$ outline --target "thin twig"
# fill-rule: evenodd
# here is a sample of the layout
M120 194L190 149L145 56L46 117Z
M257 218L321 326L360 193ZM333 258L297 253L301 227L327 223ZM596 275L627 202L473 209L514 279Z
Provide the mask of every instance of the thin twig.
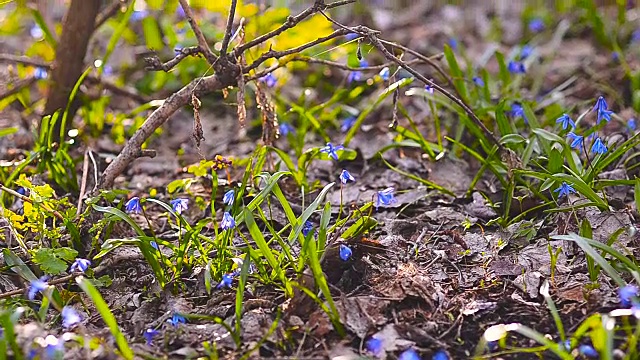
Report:
M229 14L227 21L226 28L221 46L220 54L221 56L226 55L231 36L232 36L232 28L236 9L237 5L237 0L232 0L231 2Z
M355 2L357 0L343 0L328 4L323 4L322 2L316 1L313 6L308 8L296 16L289 16L283 25L250 41L235 48L233 52L233 58L237 58L239 54L257 45L261 44L270 39L295 26L309 16L319 11L333 8Z
M57 279L55 279L47 282L48 285L55 285L64 283L84 274L81 272L77 272ZM22 288L3 293L0 293L0 299L11 297L17 295L24 294L28 290L28 286L27 288Z
M51 69L52 65L44 61L35 59L25 56L6 54L0 54L0 63L18 63L30 66L41 67L47 69Z
M193 12L187 1L188 0L179 0L180 4L184 11L186 17L195 35L202 52L205 57L210 64L212 64L218 59L211 50L201 30L197 24L195 20Z
M89 158L88 153L92 150L88 149L85 152L83 162L83 169L81 181L80 192L78 198L78 202L77 206L76 217L78 217L82 211L82 207L83 199L86 189L89 167Z
M37 80L34 76L32 76L27 78L18 80L11 88L7 89L3 92L0 92L0 100L2 100L21 91L22 89L31 85Z
M15 191L12 189L8 188L2 184L0 184L0 191L4 191L12 195L13 196L18 198L33 205L36 204L32 199ZM57 210L48 208L48 207L41 203L37 204L42 206L46 212L47 211L51 213L60 220L64 222L66 220L65 219Z
M256 68L261 64L268 59L273 58L278 59L282 57L303 51L316 45L320 44L337 37L349 33L349 31L344 29L339 29L328 35L324 37L321 37L315 40L297 47L282 51L275 51L271 49L261 55L252 63L246 67L245 72L248 72Z
M97 29L105 23L109 19L120 11L120 10L129 0L116 0L110 4L102 11L97 15L94 29Z
M174 67L180 63L183 59L189 56L198 56L203 54L202 50L200 46L194 46L190 47L183 48L178 51L176 49L176 56L163 64L157 56L152 56L143 59L147 64L144 70L153 71L161 71L168 72Z

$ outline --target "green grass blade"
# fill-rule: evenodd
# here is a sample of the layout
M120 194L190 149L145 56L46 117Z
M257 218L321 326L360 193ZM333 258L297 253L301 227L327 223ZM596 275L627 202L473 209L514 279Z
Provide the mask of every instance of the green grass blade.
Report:
M120 330L116 320L100 293L90 281L82 276L78 276L76 281L80 287L91 299L106 325L109 327L110 331L116 342L120 351L121 356L126 359L133 359L134 355L128 344L127 340Z

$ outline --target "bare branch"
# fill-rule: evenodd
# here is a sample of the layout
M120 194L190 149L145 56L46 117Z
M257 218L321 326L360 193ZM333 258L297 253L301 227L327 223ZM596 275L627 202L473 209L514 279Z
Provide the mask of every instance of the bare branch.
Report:
M18 63L30 66L37 67L41 67L47 69L51 69L51 64L41 60L35 59L25 56L14 55L8 54L0 54L0 63Z
M13 87L5 89L5 90L0 92L0 100L2 100L8 97L17 93L24 88L29 86L33 84L37 79L33 76L27 78L18 80L14 85L13 83Z
M176 52L176 56L172 59L164 63L156 56L144 58L144 60L147 64L144 70L153 71L162 71L169 72L172 68L176 66L185 58L189 56L198 56L202 54L202 50L200 46L189 47L183 48Z
M110 18L119 12L122 7L129 1L127 0L116 0L110 4L97 15L94 28L97 29L101 26Z
M231 36L232 36L232 29L235 12L237 5L237 0L232 0L231 3L230 10L227 22L224 37L221 46L220 55L226 55Z
M308 8L296 16L289 16L283 25L250 41L235 48L233 52L233 58L237 58L239 54L247 50L248 49L260 44L271 38L272 38L293 27L309 16L324 9L329 9L355 2L357 0L343 0L328 4L324 4L321 2L316 1L313 6Z
M282 51L275 51L271 49L263 54L245 69L246 72L250 71L256 68L261 64L268 59L273 58L277 59L285 56L293 54L298 53L316 45L320 44L332 39L346 34L350 32L348 29L339 29L327 36L319 38L315 40L297 47Z
M217 58L211 50L201 30L195 21L193 12L187 1L188 0L179 0L180 4L184 11L186 17L195 35L202 52L205 57L210 64L216 62Z
M223 89L223 85L219 80L217 75L195 79L180 90L167 98L160 107L153 112L131 138L114 161L110 163L103 173L98 188L101 189L108 188L112 186L116 177L120 175L132 161L141 156L148 156L141 149L143 143L161 126L168 120L170 116L183 106L190 104L192 93L197 96L219 90Z

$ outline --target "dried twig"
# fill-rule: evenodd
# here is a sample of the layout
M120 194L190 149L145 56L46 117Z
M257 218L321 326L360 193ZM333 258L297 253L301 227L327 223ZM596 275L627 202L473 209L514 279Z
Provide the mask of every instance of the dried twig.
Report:
M12 189L8 188L2 184L0 184L0 191L4 191L12 195L13 196L18 198L33 205L34 204L35 204L33 200L29 197L28 197L17 192ZM40 203L44 210L52 214L57 218L63 222L65 221L65 219L58 211L54 209L50 209L49 207L44 205L45 204Z
M84 274L82 272L78 272L56 279L46 282L50 285L55 285L65 283L79 276L81 276ZM22 288L3 293L0 293L0 299L8 298L17 295L23 294L27 292L28 288Z
M110 4L99 13L96 18L95 25L95 29L97 29L101 26L110 18L119 12L122 7L125 6L128 0L116 0Z
M13 87L9 88L2 92L0 92L0 100L2 100L8 97L17 93L24 88L29 86L33 84L37 79L33 76L27 78L16 81L13 85Z
M30 66L41 67L47 69L51 69L52 65L51 64L41 60L35 59L25 56L14 55L8 54L0 54L0 63L18 63Z
M164 63L156 56L144 58L144 60L147 64L144 70L153 71L161 71L168 72L174 67L180 63L183 59L189 56L198 56L203 54L202 50L200 46L189 47L183 48L176 52L176 56L172 59Z
M215 63L218 59L211 50L201 30L195 21L193 12L187 1L188 0L179 0L180 4L184 11L186 17L195 35L202 52L205 57L210 64Z
M237 5L237 0L232 0L231 2L229 15L228 18L223 40L221 46L220 55L226 55L231 36L232 36L232 29L235 12Z

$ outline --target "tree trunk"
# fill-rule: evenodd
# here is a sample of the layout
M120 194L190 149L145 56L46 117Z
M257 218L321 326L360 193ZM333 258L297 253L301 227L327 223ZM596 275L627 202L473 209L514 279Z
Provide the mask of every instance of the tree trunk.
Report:
M72 89L84 70L84 60L88 44L94 30L96 18L100 8L101 0L72 0L63 22L62 33L57 45L55 59L51 75L51 84L44 111L46 115L50 115L59 110L64 111ZM57 121L53 136L58 141L61 123L61 118ZM78 106L72 106L67 117L69 122L73 117Z

